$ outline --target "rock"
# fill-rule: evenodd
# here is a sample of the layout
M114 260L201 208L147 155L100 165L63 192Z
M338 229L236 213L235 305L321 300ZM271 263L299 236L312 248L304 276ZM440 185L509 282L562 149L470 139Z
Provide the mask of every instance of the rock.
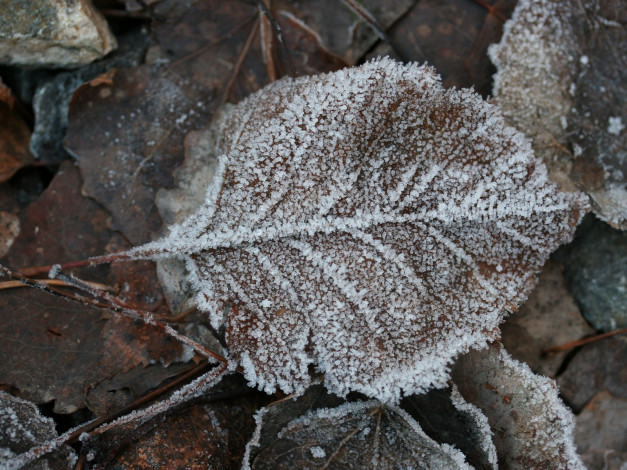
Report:
M579 305L585 318L598 330L606 331L627 328L627 232L614 229L589 215L582 223L572 244L560 253L560 257L564 265L564 275L569 290Z
M69 68L82 66L102 57L116 48L116 41L103 17L95 9L89 0L32 0L28 2L21 0L0 0L0 63L24 66L59 68Z

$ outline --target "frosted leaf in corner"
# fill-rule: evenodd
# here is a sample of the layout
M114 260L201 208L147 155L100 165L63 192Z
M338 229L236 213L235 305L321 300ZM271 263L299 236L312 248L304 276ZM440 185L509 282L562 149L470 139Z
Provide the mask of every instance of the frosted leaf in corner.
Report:
M131 250L131 257L156 259L178 257L186 262L189 280L197 293L197 306L208 313L215 328L226 327L226 340L231 357L241 364L250 383L266 391L303 391L310 382L310 365L324 373L326 388L338 395L358 391L386 402L397 402L402 393L416 393L446 384L450 365L457 356L494 338L505 313L523 300L535 283L535 275L554 248L570 238L587 205L582 195L558 191L547 179L545 167L533 154L529 142L518 132L505 124L498 110L470 90L444 90L433 68L383 59L329 74L276 81L243 101L219 121L216 171L203 205L182 224L173 225L165 239Z

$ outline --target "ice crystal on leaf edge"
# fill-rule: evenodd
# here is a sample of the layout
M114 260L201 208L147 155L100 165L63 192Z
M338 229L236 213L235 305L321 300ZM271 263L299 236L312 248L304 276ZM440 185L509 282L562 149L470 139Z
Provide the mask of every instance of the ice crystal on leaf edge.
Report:
M506 125L498 109L470 90L443 89L435 71L426 65L403 65L387 58L332 73L274 82L237 105L218 123L217 168L203 205L183 223L174 225L164 239L130 250L131 258L179 258L185 260L200 310L207 311L215 328L225 327L230 356L241 364L250 383L266 391L302 392L310 383L310 365L324 373L328 390L341 396L354 390L388 403L397 403L402 393L420 393L446 384L453 359L496 338L503 315L525 299L547 257L560 244L569 240L588 205L583 195L558 191L522 134ZM224 304L232 307L224 325Z

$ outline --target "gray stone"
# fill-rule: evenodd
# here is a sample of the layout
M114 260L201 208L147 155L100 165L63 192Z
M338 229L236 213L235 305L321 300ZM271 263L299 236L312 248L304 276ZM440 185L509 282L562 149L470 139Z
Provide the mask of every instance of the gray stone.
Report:
M564 265L564 275L569 290L579 305L583 315L594 328L605 331L627 328L627 231L619 231L589 215L581 225L571 246L561 253L560 258Z
M33 0L26 2L22 0L0 0L0 63L25 66L60 68L69 68L82 66L101 58L116 48L116 41L103 17L98 13L89 0Z

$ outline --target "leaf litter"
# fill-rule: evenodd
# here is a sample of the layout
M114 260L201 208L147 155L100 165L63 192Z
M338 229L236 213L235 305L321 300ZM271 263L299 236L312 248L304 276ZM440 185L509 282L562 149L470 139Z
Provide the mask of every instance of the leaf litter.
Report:
M231 294L230 298L225 296L225 300L224 304L229 308L233 306L238 306L237 302L240 302L240 299L230 293ZM314 453L321 456L324 451L320 446L314 446L311 451L311 455L315 457ZM532 283L531 276L524 281ZM281 312L281 308L276 311L284 315L287 312ZM567 234L563 234L563 238L565 239L569 236ZM508 308L510 308L514 305L507 303ZM579 217L573 215L572 219L576 219ZM232 310L236 314L240 313L236 310ZM270 300L266 298L261 301ZM548 252L543 255L545 256L548 255ZM237 243L234 247L238 248ZM454 265L458 263L450 263ZM457 262L460 260L454 260ZM481 267L485 269L482 265ZM521 295L524 297L524 294ZM481 198L478 199L481 200ZM527 261L529 260L524 260ZM193 281L193 276L192 279Z

